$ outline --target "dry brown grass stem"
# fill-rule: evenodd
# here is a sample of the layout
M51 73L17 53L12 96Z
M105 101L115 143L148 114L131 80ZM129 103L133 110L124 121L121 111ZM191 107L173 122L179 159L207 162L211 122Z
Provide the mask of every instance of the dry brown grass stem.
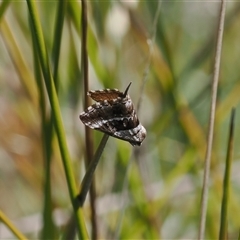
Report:
M88 66L88 60L87 39L88 16L87 1L83 0L81 1L82 5L82 18L81 23L82 21L82 63L84 87L84 95L85 97L84 106L85 110L91 103L90 102L89 96L88 98L87 93L89 91L89 87ZM96 213L95 204L96 194L94 181L94 177L93 175L92 183L90 189L90 199L91 213L92 235L92 239L96 239L97 237L97 232ZM87 168L93 158L93 135L91 129L86 126L85 127L85 133L86 155L86 160L85 162Z
M216 49L214 63L214 69L212 86L211 101L210 115L209 122L209 126L207 142L207 146L205 158L204 174L203 179L203 186L201 198L201 210L200 223L199 234L198 239L204 239L205 232L206 218L207 209L208 191L209 176L212 150L213 136L214 129L215 115L216 107L217 93L219 77L220 63L221 57L222 43L224 27L225 13L226 6L226 2L227 1L223 0L221 2L220 9L219 24L218 29Z

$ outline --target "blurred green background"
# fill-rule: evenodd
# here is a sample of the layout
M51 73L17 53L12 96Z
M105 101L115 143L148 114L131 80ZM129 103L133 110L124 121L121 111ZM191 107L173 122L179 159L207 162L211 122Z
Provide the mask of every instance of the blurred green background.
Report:
M88 1L88 41L90 89L117 88L123 92L131 80L130 96L137 107L140 96L142 99L138 115L141 122L147 130L147 136L141 147L132 147L129 143L113 138L109 139L96 173L97 200L96 204L100 239L112 239L120 227L120 239L196 239L199 226L204 157L205 155L211 94L211 86L219 9L219 2L193 1L162 1L159 18L154 26L154 19L159 1ZM2 1L0 11L0 153L0 208L16 225L25 234L31 239L39 237L41 231L44 196L45 166L43 153L39 97L33 67L33 51L27 5L25 1L9 1L5 8ZM240 47L240 4L236 2L228 2L225 22L213 151L210 179L206 233L206 238L214 239L218 238L222 192L222 183L226 152L231 107L235 106L237 110L235 131L234 156L232 168L231 197L229 208L229 239L237 239L240 222L240 179L239 175L240 163L240 135L238 103L240 99L240 73L239 69ZM79 115L83 110L83 81L81 77L81 1L68 1L65 13L58 75L59 83L59 99L66 137L71 156L76 181L78 186L84 175L85 131ZM57 142L55 138L52 150L51 175L53 217L57 232L56 238L60 238L72 211L64 172ZM45 41L50 57L54 47L54 25L57 12L58 1L36 1L40 17ZM129 160L133 160L129 172L127 195L121 194ZM87 201L84 210L85 219L90 232L90 209ZM12 237L0 222L0 239ZM98 146L103 133L94 131L94 149ZM149 71L143 93L140 90L150 63ZM122 222L118 221L124 208L125 210ZM50 108L46 97L46 107L49 113ZM155 43L151 35L156 32ZM153 53L149 54L152 43ZM126 205L122 206L123 198Z

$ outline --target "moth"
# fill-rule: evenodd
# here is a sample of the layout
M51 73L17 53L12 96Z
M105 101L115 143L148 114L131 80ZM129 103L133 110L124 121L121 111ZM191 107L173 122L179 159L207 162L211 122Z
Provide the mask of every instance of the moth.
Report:
M87 126L93 129L98 130L111 136L122 140L127 141L134 146L136 145L140 146L142 142L146 136L146 130L139 121L138 117L134 108L133 103L128 93L128 91L131 85L131 81L124 93L119 91L118 89L110 89L91 91L87 93L96 103L90 106L83 112L79 116L82 122Z

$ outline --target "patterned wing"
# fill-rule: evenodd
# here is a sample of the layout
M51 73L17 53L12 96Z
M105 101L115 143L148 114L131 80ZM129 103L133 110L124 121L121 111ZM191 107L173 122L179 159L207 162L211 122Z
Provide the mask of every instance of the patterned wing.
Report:
M139 123L136 127L128 130L122 130L114 133L114 136L120 139L130 142L133 146L136 145L140 146L143 140L145 139L146 135L146 129Z
M104 90L90 91L88 92L88 96L89 96L94 100L97 102L101 102L105 100L108 101L109 101L122 98L123 97L123 93L116 89L106 89Z
M108 134L112 136L129 142L133 145L141 145L141 143L144 139L146 135L146 131L144 127L140 123L134 110L131 114L123 116L121 113L117 116L113 117L111 115L107 115L106 112L110 112L110 105L104 107L100 104L95 104L87 108L87 110L80 115L80 118L85 125L91 128Z
M86 111L80 114L80 118L84 124L90 127L90 128L99 130L105 132L111 133L120 130L124 130L129 129L134 127L138 124L138 120L132 105L127 101L124 103L113 102L109 102L105 101L101 103L98 102L89 107L88 107Z

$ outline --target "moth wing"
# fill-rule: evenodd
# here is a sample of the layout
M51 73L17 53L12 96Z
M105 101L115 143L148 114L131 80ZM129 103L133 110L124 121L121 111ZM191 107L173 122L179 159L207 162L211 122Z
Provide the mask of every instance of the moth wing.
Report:
M131 136L127 137L127 133L129 130L129 124L133 124L131 120L128 119L130 118L124 117L120 117L122 118L117 118L99 121L98 120L97 125L95 121L95 129L101 131L110 135L116 138L118 138L122 140L129 141L130 143L131 137ZM126 134L123 133L127 132L126 133ZM122 133L124 134L121 134Z
M120 139L127 141L133 145L133 146L138 145L139 147L144 139L145 139L146 135L146 129L139 123L136 127L131 129L119 131L114 133L114 136Z
M91 91L88 92L88 96L90 96L93 100L97 102L101 102L106 100L107 101L111 101L116 99L121 98L123 97L123 93L116 89L107 89L103 90Z
M104 109L101 104L97 103L93 105L87 108L88 109L79 115L81 116L79 116L81 120L84 124L85 125L93 129L101 131L110 135L111 135L112 137L115 130L116 129L112 127L114 126L108 126L108 124L106 124L108 120L105 118L105 114L106 108Z
M132 139L134 143L135 141L132 136L134 132L134 130L132 133L131 129L135 129L139 124L138 118L135 114L132 116L117 116L114 118L110 118L110 116L106 116L106 105L104 109L101 104L97 103L93 105L89 107L88 107L86 111L80 114L80 118L83 123L87 126L91 128L108 134L112 136L130 142Z

